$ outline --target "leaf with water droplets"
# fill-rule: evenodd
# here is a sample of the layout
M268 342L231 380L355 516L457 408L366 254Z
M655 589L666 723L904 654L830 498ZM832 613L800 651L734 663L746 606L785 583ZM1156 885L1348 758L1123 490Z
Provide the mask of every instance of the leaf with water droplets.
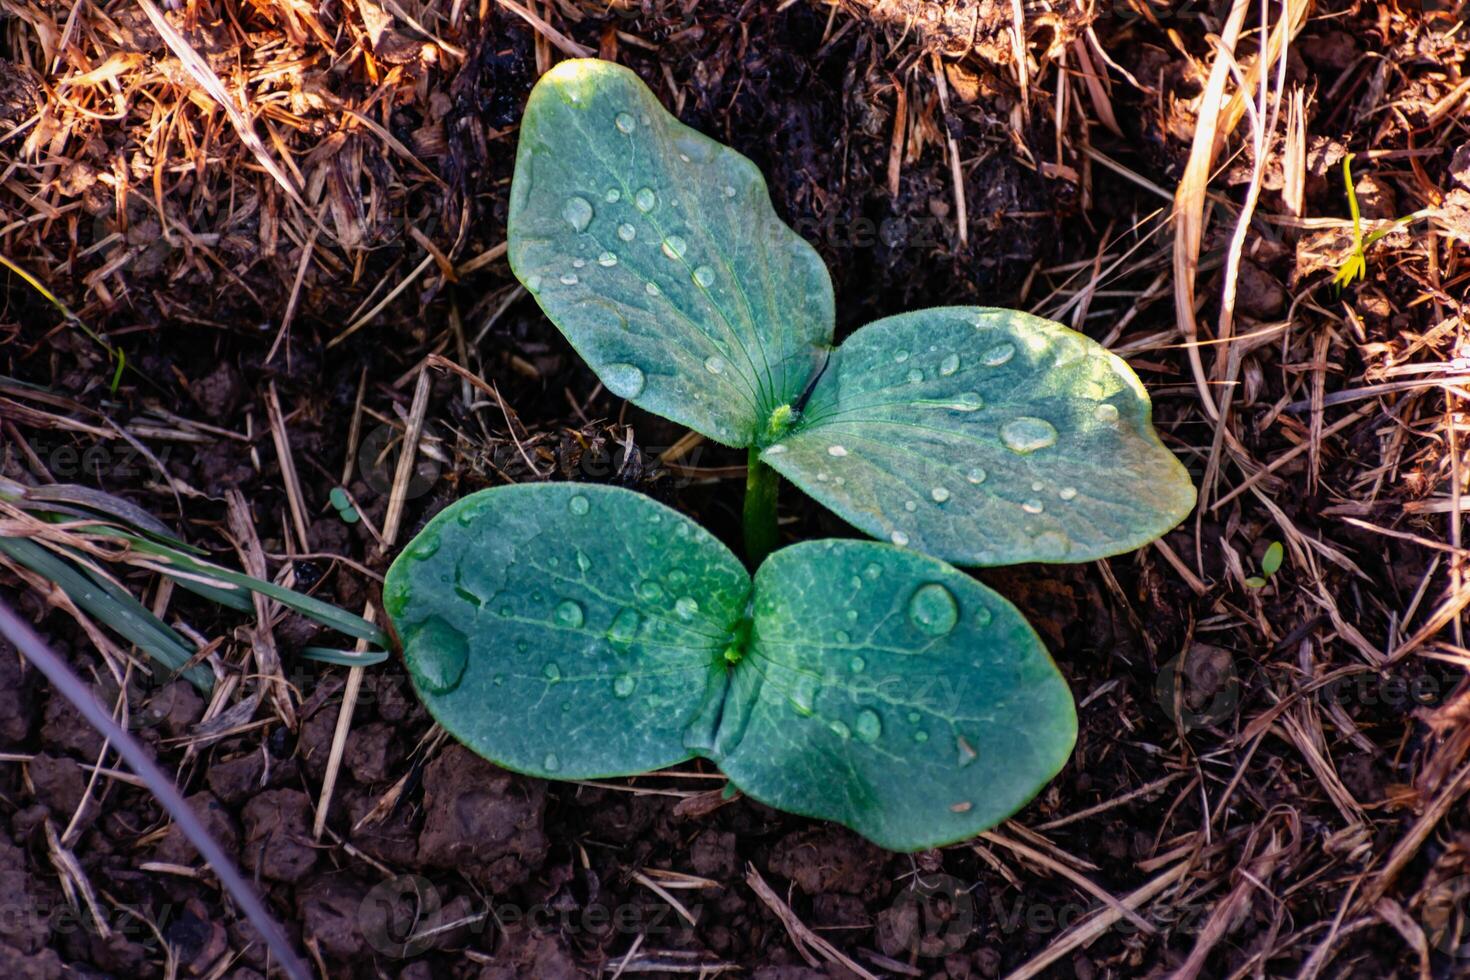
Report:
M1096 343L1056 323L1015 311L972 307L937 308L886 318L858 330L835 351L792 429L763 453L763 461L867 534L960 564L997 565L1031 561L1080 562L1132 550L1168 531L1186 517L1195 500L1188 472L1160 441L1152 426L1150 400L1128 365Z
M1033 630L1011 604L975 580L938 560L873 541L810 541L775 552L756 572L749 652L737 664L708 756L749 796L781 809L840 822L890 850L920 850L963 840L1003 821L1033 797L1066 762L1076 736L1076 718L1070 691ZM951 808L956 800L973 801L966 809Z
M773 411L800 398L830 344L835 316L830 276L816 252L774 214L762 175L748 159L678 122L632 71L608 62L569 59L545 74L533 90L522 118L508 222L508 255L512 268L549 317L614 394L728 445L752 445Z
M726 685L725 651L745 611L751 581L740 562L719 542L686 518L641 495L613 487L561 483L506 486L468 496L440 512L404 550L385 577L385 605L401 639L410 676L433 717L459 740L496 763L518 771L559 778L587 778L649 771L690 757L684 734L707 698L722 698ZM658 582L682 582L678 599ZM647 546L650 529L658 544Z

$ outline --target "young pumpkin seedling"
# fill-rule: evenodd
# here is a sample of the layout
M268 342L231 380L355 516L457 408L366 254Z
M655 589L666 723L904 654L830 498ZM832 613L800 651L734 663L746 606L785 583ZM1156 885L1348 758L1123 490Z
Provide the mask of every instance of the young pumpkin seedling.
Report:
M747 557L755 564L776 542L777 472L866 534L964 565L1086 561L1135 549L1177 525L1194 505L1194 489L1186 471L1153 433L1149 398L1128 365L1100 345L1058 324L1017 311L976 307L934 308L878 319L833 348L834 298L829 275L817 252L775 215L762 176L750 160L678 122L632 71L601 60L570 60L555 66L533 89L522 122L508 221L508 254L512 269L610 392L726 445L750 449L746 521Z
M638 493L610 486L542 483L500 487L463 498L436 516L389 569L383 602L399 631L413 684L434 718L464 744L505 768L545 778L585 779L645 773L697 756L711 759L746 794L782 810L840 822L888 849L911 851L963 840L1001 821L1027 802L1064 764L1075 740L1076 720L1070 691L1032 628L1008 601L950 565L909 550L862 540L807 541L775 551L751 577L735 554L690 519Z

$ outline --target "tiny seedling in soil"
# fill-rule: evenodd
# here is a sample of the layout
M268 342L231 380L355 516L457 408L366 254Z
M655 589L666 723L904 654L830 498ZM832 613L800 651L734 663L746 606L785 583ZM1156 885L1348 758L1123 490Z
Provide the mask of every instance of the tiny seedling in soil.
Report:
M641 773L700 756L714 761L744 793L780 809L839 822L893 850L918 850L967 838L1003 820L1032 798L1066 762L1076 735L1072 695L1034 631L1012 604L950 565L1081 562L1131 550L1172 529L1194 506L1193 483L1152 429L1150 399L1126 363L1083 335L1020 311L975 307L932 308L878 320L834 347L835 305L829 274L815 251L775 216L762 176L748 159L676 121L632 72L604 61L572 60L555 67L534 88L523 119L509 215L509 255L513 270L611 393L749 454L744 537L754 577L723 544L682 515L629 490L576 484L506 486L467 497L436 516L390 568L383 592L418 693L444 728L493 762L537 777L579 779ZM775 551L778 477L783 476L877 541L813 540Z
M1247 586L1254 589L1264 588L1268 582L1280 568L1284 558L1284 548L1281 542L1273 541L1267 548L1262 557L1260 567L1261 574L1257 576L1250 576L1245 581Z

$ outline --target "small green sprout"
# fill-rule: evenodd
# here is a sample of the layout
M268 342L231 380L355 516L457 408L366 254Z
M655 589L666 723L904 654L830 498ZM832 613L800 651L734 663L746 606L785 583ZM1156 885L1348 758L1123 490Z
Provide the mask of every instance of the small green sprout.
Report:
M1356 154L1348 153L1342 161L1343 174L1352 223L1353 248L1349 256L1339 267L1332 281L1339 290L1344 289L1356 279L1366 277L1366 249L1402 226L1432 213L1432 209L1425 209L1399 218L1364 237L1362 232L1360 210L1351 170L1351 162Z
M1274 574L1279 570L1284 558L1284 547L1280 541L1273 541L1267 548L1262 558L1260 567L1261 575L1248 577L1245 581L1246 585L1253 589L1263 589Z
M329 498L330 502L343 522L350 525L359 523L360 515L352 503L345 489L341 487L335 487L330 491Z
M533 89L522 123L507 225L513 271L612 394L749 454L743 531L752 574L720 541L682 515L627 489L566 483L507 486L471 495L438 514L392 564L383 593L418 694L444 729L494 763L541 778L584 779L643 773L698 756L716 763L740 792L783 810L839 822L892 850L918 850L966 839L1002 821L1031 799L1065 764L1077 735L1071 692L1035 632L1011 603L951 565L1084 562L1134 549L1173 528L1194 506L1191 478L1153 431L1149 397L1127 364L1078 332L1018 311L977 307L934 308L883 318L834 345L835 303L829 274L814 249L776 217L760 173L749 160L675 120L632 72L601 60L562 62ZM821 540L781 547L776 521L781 476L878 541Z

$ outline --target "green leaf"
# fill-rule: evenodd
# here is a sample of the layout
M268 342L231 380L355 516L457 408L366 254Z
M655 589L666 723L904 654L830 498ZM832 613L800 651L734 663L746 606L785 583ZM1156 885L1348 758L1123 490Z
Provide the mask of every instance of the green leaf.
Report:
M394 563L386 579L384 602L401 635L412 680L436 720L466 745L502 766L539 776L568 779L639 773L700 755L715 761L741 790L772 806L845 824L887 848L913 851L967 838L1003 820L1029 800L1063 765L1075 740L1076 722L1069 690L1032 629L1006 600L939 560L866 540L810 542L778 551L759 568L754 584L722 544L677 513L625 489L573 484L536 484L500 488L468 497L437 516Z
M817 253L775 215L761 172L747 158L677 121L632 71L608 62L570 59L554 67L534 87L522 120L508 222L508 256L516 275L612 393L730 446L753 445L774 411L801 396L830 344L835 315L830 276Z
M746 794L781 809L840 822L892 851L918 850L966 839L1004 820L1031 799L1064 766L1076 738L1076 720L1070 691L1030 625L1009 602L959 571L937 560L872 541L815 541L794 545L772 555L756 573L754 623L749 654L737 667L734 688L714 754L721 768Z
M852 334L834 354L793 430L761 454L764 461L856 527L874 536L964 565L1085 561L1132 550L1170 530L1188 514L1196 498L1188 473L1159 440L1151 425L1151 401L1131 369L1099 344L1056 323L1013 310L948 306L881 319Z
M1280 541L1273 541L1266 550L1261 561L1261 572L1268 577L1273 575L1280 569L1284 556L1284 547Z
M467 496L437 515L394 562L385 580L384 605L399 631L412 681L434 718L469 747L506 768L544 777L583 778L646 772L690 758L683 732L702 711L718 706L725 684L725 652L744 613L751 582L742 565L720 542L683 516L641 495L617 488L572 484L533 484L499 488Z

